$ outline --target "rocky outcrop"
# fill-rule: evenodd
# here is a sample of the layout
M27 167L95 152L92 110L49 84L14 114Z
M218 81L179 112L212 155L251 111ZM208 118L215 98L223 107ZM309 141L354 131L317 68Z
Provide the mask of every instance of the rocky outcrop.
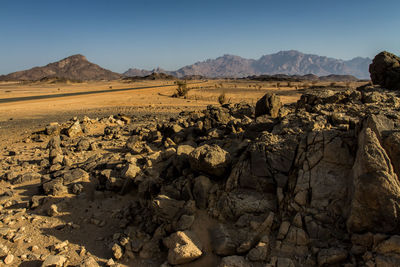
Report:
M380 85L385 88L395 90L400 90L400 58L393 54L388 52L384 51L375 56L373 60L371 65L369 66L369 70L371 75L371 79L374 84Z
M272 118L274 118L278 117L279 111L282 105L279 96L275 95L276 94L266 93L262 98L257 101L255 111L255 116L257 117L263 115L268 115Z

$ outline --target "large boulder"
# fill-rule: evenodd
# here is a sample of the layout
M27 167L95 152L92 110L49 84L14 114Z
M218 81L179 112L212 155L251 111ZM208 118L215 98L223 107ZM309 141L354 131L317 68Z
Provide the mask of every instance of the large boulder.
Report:
M357 153L355 163L353 167L353 184L354 190L352 200L350 214L347 223L348 230L352 232L361 232L365 231L380 232L391 232L399 230L400 198L400 184L394 170L390 159L383 147L382 147L376 134L371 128L364 127L359 136Z
M191 167L196 171L203 172L210 175L220 177L225 175L228 170L231 161L229 153L217 145L207 145L207 144L194 149L189 155L189 159Z
M280 97L272 93L266 93L262 98L257 101L255 111L255 115L256 117L264 115L268 115L274 118L278 117L280 108L282 107L282 104L280 100Z
M369 67L369 70L372 82L380 85L387 89L400 90L400 58L395 55L388 52L384 51L375 56L372 63Z

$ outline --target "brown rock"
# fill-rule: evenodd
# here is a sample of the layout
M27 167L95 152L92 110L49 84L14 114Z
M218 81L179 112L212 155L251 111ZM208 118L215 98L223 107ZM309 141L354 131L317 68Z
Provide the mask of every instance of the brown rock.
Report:
M375 84L378 84L385 88L395 90L400 90L400 58L395 55L388 52L384 51L375 56L372 63L369 67L372 82Z
M257 117L264 115L268 115L274 118L278 117L280 108L282 107L282 104L280 100L280 97L275 95L276 94L268 93L258 100L256 104L255 115Z

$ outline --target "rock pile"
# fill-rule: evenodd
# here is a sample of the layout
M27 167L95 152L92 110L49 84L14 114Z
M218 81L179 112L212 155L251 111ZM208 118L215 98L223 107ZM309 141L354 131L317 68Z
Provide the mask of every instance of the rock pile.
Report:
M337 92L327 90L305 93L297 103L280 107L280 100L274 95L266 96L261 105L275 102L272 114L264 111L255 118L256 108L246 104L228 104L221 107L209 106L205 111L183 112L176 118L139 125L115 116L99 136L85 135L87 124L99 124L97 120L75 121L54 131L48 144L48 158L42 164L41 172L4 176L15 184L41 179L42 194L32 198L30 209L37 208L43 199L66 194L83 195L91 185L95 195L105 191L109 196L122 194L130 198L130 204L118 213L122 220L122 231L115 234L110 249L114 257L110 262L132 259L150 259L168 266L194 263L205 266L400 266L400 152L400 99L396 91L388 91L376 86L365 86L357 89ZM63 261L52 255L44 262ZM92 219L93 224L101 225L103 221ZM51 212L54 216L59 210L53 208Z

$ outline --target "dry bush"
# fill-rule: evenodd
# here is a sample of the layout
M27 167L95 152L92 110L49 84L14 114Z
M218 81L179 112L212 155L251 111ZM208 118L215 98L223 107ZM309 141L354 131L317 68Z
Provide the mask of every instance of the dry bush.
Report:
M177 87L176 91L173 95L173 97L186 97L190 89L187 86L187 85L186 81L176 81Z
M218 97L218 101L220 105L223 105L228 103L228 100L226 96L225 92L222 92Z

